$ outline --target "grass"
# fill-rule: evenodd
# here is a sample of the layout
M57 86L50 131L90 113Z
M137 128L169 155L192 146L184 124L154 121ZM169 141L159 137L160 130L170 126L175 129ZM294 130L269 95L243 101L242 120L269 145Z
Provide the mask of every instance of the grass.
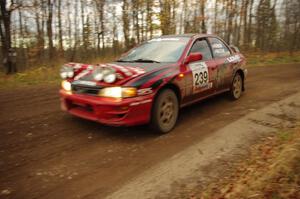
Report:
M227 175L231 178L221 177L216 181L212 183L202 190L195 191L194 198L208 199L212 198L217 199L237 198L244 199L248 198L257 199L289 199L300 198L300 135L300 128L298 127L286 130L280 131L273 136L266 139L261 143L256 144L251 149L251 151L247 159L241 161L232 172Z
M36 85L41 85L39 84L48 85L55 84L60 82L59 69L61 67L50 67L42 66L37 68L29 70L25 72L19 73L12 75L5 75L4 73L0 73L0 88L6 88L10 89L10 88L27 86Z
M249 67L258 66L262 66L278 64L298 63L300 63L300 51L298 51L291 54L289 52L285 52L267 53L244 53L247 59L247 64Z
M64 63L68 63L65 61L60 61L56 63L51 63L52 66L48 66L44 65L38 67L32 68L23 72L21 72L11 75L7 75L2 72L0 72L0 89L9 89L17 87L23 87L35 85L52 85L59 84L61 80L59 73L61 67ZM89 62L87 62L92 64L109 62L115 59L113 58L115 57L108 57L104 59L96 59Z
M0 89L6 88L10 89L10 88L27 86L36 85L51 85L58 84L61 80L59 76L59 71L60 67L63 63L63 60L58 63L52 64L50 65L55 65L54 67L44 65L37 67L32 68L23 72L18 73L13 75L6 75L2 72L0 72ZM243 53L247 59L248 67L262 66L269 65L279 64L296 63L300 63L300 51L291 54L287 52L273 53ZM108 62L115 59L114 57L107 57L104 59L96 59L91 61L90 63L103 63Z
M287 141L291 139L291 133L287 131L279 131L278 134L278 138L283 141Z

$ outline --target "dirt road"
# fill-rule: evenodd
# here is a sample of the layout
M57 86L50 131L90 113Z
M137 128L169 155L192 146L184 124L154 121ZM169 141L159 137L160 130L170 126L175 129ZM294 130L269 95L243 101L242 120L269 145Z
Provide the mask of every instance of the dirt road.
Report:
M145 126L128 128L118 128L108 127L95 123L72 117L60 110L58 92L58 87L40 87L10 90L1 90L0 95L0 130L1 134L0 145L0 193L0 197L15 198L96 198L103 197L111 193L128 180L161 161L196 142L200 141L210 134L250 112L261 108L271 103L282 99L300 90L300 64L295 64L286 65L250 68L246 88L246 92L239 101L233 102L222 95L183 109L177 127L172 133L162 136L156 135Z

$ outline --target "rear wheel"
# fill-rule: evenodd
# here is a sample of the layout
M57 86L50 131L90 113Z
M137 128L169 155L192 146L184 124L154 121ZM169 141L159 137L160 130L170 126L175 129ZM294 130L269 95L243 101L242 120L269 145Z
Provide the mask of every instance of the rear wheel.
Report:
M240 98L242 93L243 83L243 81L241 75L238 73L236 73L232 82L230 93L230 97L234 100L236 100Z
M155 101L153 106L151 122L151 127L155 129L158 132L162 134L167 133L173 129L176 123L178 116L179 105L178 104L178 99L175 93L170 89L166 89L161 92L160 92Z

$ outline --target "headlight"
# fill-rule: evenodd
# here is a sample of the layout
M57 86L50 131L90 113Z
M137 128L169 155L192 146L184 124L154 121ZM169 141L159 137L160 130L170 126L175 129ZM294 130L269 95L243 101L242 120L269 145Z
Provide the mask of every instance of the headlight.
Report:
M65 80L63 81L62 81L61 85L64 90L67 91L71 91L71 83L69 81Z
M109 87L101 89L98 95L104 97L120 98L135 97L137 95L137 91L136 88L130 87L123 87L125 88L119 87Z

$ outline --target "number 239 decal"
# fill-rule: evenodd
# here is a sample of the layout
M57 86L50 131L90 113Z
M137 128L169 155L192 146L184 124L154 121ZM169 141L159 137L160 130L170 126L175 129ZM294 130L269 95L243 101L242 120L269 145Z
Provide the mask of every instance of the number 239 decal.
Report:
M192 72L193 78L193 84L194 92L198 90L204 88L208 88L209 78L208 68L205 62L199 62L197 63L193 63L189 65L190 68Z

